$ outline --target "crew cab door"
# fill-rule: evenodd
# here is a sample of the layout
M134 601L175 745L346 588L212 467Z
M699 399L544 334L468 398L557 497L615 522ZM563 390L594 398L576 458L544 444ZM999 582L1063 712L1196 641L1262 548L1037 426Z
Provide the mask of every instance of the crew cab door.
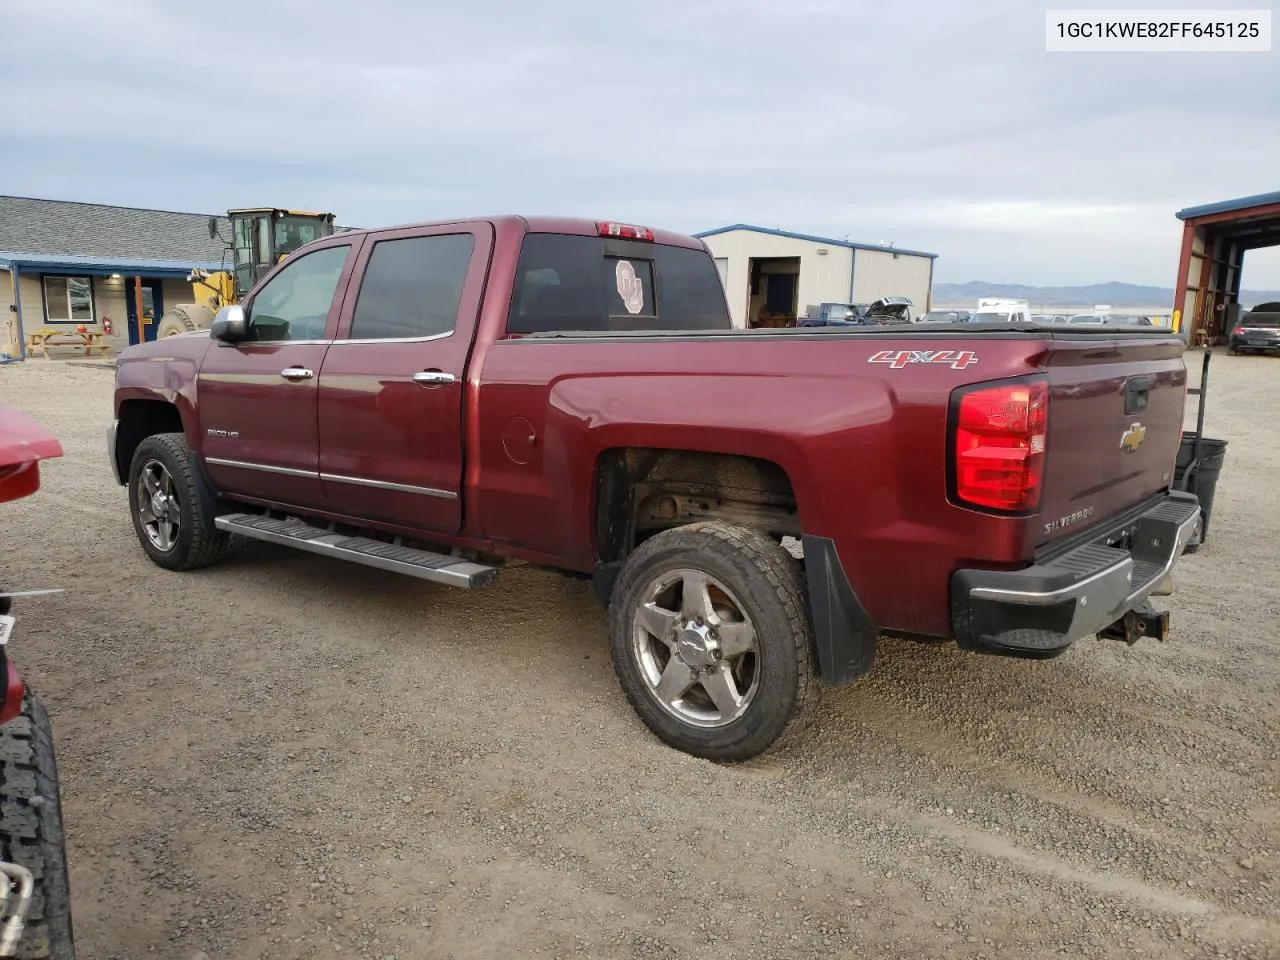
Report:
M455 533L462 525L464 380L495 232L487 223L380 231L367 235L342 311L338 334L325 356L318 383L319 475L329 510L350 517L440 533Z
M233 343L217 341L206 353L196 382L204 464L211 480L220 490L287 505L318 506L324 502L318 472L317 375L338 322L344 288L356 260L351 240L326 243L291 257L252 294L244 306L248 315L249 338Z

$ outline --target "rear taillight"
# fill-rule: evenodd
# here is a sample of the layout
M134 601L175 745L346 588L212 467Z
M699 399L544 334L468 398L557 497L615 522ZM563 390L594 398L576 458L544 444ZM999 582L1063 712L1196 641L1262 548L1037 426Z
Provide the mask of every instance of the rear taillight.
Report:
M951 445L953 498L962 505L1005 512L1022 513L1033 511L1039 507L1044 466L1049 392L1047 382L1040 380L1028 380L961 390L953 398Z
M622 223L597 221L596 225L599 235L605 237L613 237L646 241L654 241L654 235L652 230L645 227Z

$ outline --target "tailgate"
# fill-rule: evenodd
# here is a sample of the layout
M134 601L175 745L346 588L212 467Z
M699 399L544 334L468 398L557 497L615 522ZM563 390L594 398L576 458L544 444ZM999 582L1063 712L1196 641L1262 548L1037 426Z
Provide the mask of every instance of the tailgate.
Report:
M1055 335L1047 362L1051 393L1048 415L1045 472L1039 521L1032 541L1037 545L1077 532L1136 505L1170 486L1182 428L1187 383L1183 342L1176 335L1106 336L1098 335Z

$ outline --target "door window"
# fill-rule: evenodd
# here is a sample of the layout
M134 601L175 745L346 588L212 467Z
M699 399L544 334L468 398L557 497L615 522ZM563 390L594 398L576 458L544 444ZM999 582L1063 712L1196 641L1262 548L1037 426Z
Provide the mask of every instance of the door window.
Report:
M292 259L255 295L249 309L249 340L267 342L323 339L326 331L327 319L341 273L350 249L349 244L323 248Z
M474 236L470 233L422 236L378 241L373 247L360 287L349 335L351 339L412 339L446 336L455 329L461 295L474 247Z

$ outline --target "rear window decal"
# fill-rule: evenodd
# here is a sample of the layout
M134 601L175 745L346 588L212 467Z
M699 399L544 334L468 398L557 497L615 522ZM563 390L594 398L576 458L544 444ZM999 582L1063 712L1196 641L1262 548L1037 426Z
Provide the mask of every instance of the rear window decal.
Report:
M640 313L644 307L644 291L642 282L636 274L634 267L628 260L618 260L615 270L617 290L625 307L631 315L635 315Z

